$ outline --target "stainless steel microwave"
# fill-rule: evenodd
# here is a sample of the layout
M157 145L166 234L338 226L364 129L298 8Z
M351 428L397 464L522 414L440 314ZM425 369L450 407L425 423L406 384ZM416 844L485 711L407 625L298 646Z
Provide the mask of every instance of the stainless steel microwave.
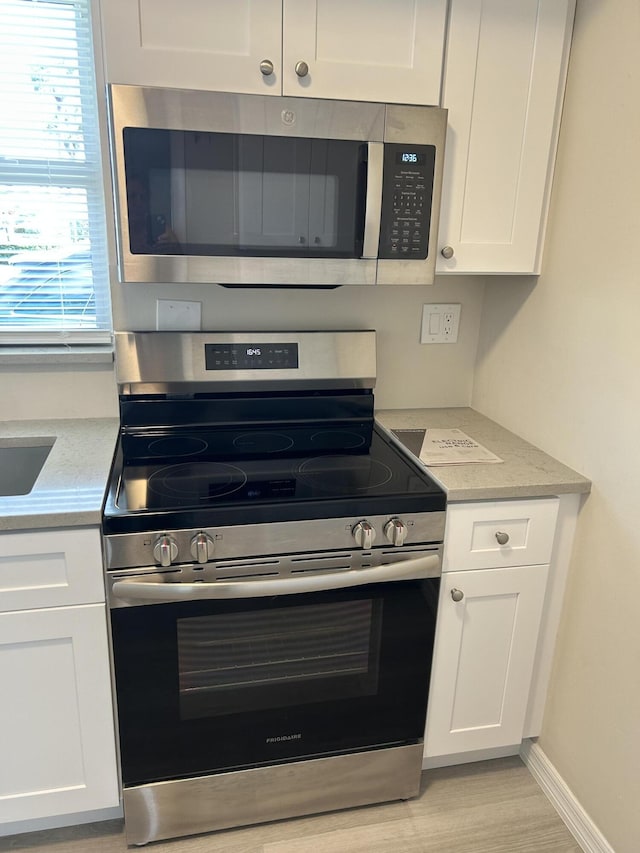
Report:
M221 93L112 85L109 91L110 129L120 280L126 282L209 282L227 285L333 286L348 284L429 284L433 282L446 126L446 110L434 107Z

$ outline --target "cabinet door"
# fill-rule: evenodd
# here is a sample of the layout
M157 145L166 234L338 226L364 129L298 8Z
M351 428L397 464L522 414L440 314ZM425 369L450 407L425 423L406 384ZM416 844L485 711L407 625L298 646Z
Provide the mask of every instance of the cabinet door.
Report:
M0 708L0 823L54 816L117 806L119 801L107 638L105 605L86 605L0 614L0 682L2 689Z
M425 756L430 757L518 744L522 738L548 569L547 565L459 572L442 575L442 579L425 740Z
M296 96L416 104L439 104L447 0L346 0L283 0L283 94ZM310 69L305 76L299 77L295 70L297 62L305 62Z
M100 531L96 528L70 529L9 532L0 534L0 611L7 611L99 602L105 601Z
M538 273L560 121L575 1L569 0L455 0L451 4L443 88L443 105L449 110L437 272L525 274ZM441 253L445 245L453 249L453 256L446 260Z
M115 83L265 94L281 94L281 31L282 11L281 0L246 0L240 4L225 0L167 0L103 0L101 5L105 47L106 79ZM260 72L261 60L268 60L274 65L274 72L266 76Z

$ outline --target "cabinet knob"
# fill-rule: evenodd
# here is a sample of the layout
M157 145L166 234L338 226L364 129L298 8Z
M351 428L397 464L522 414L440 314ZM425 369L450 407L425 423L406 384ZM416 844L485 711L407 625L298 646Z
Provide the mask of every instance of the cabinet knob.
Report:
M455 588L451 590L451 596L454 602L460 602L464 597L464 593L460 590L456 588Z
M509 541L509 535L505 532L496 532L495 537L499 545L506 545Z
M454 254L454 250L453 247L449 246L444 246L441 251L441 255L447 260L452 258Z
M295 66L295 72L299 78L303 78L307 75L309 71L309 67L307 63L303 61L298 61Z
M274 68L273 62L267 59L261 61L259 68L261 72L264 76L268 76L273 74Z

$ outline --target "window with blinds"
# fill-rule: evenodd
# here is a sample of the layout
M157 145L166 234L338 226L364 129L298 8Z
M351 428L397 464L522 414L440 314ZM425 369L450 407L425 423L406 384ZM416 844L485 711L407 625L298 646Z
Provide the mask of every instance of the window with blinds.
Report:
M6 343L101 342L110 338L107 250L91 22L91 0L0 0L0 340Z

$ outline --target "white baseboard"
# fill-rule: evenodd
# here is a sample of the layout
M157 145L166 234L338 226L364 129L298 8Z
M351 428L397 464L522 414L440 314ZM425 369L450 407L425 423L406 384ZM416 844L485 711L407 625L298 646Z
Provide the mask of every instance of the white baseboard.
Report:
M520 750L521 758L582 849L586 853L616 853L582 806L540 746L532 740L524 740Z

